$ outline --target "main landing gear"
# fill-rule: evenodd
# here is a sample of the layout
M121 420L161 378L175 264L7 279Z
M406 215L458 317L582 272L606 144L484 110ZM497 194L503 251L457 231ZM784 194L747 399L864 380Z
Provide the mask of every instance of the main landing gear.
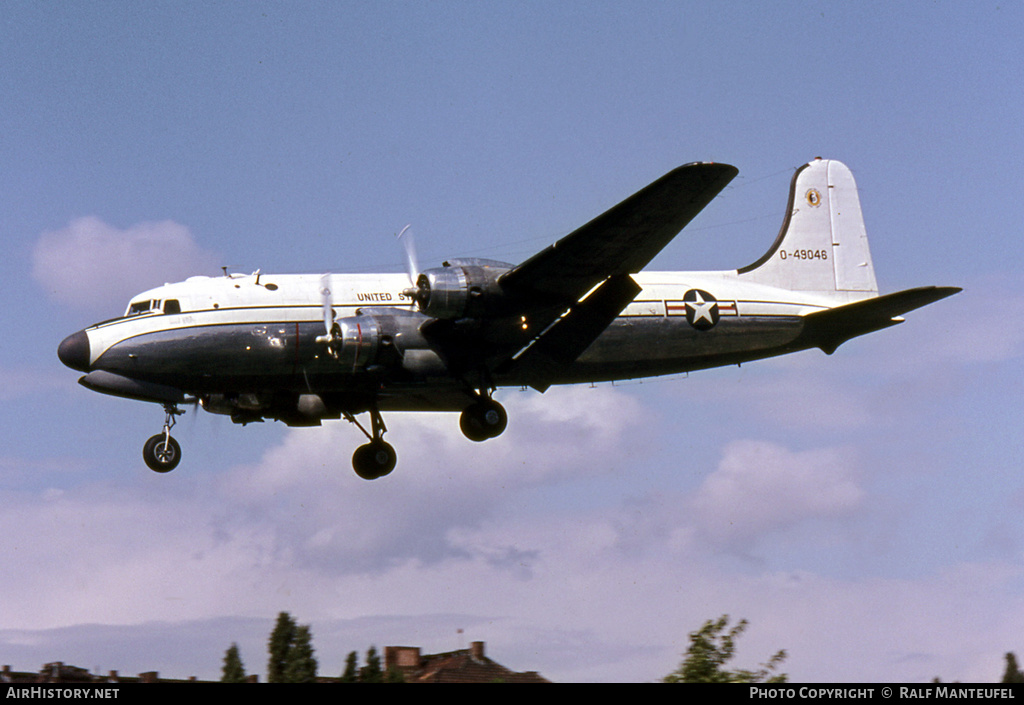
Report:
M371 428L368 432L356 419L352 413L344 412L345 418L356 425L367 437L369 442L357 448L352 458L352 465L357 475L367 481L389 475L397 464L397 454L394 448L382 439L387 430L379 410L375 407L370 409ZM460 418L460 428L466 437L475 442L480 442L499 436L506 428L508 419L506 410L485 391L471 393L472 401L463 411ZM155 472L166 473L176 468L181 458L181 447L169 433L176 423L176 417L185 413L172 403L164 404L165 422L162 432L151 437L144 445L143 454L146 465Z
M176 423L175 417L185 413L177 408L176 404L164 404L165 420L163 432L153 436L144 444L143 457L146 464L151 470L161 473L169 472L176 468L181 458L181 450L179 444L170 434L170 430Z
M470 388L466 390L473 400L471 404L463 410L460 419L460 427L464 435L469 439L475 442L480 442L499 436L506 428L508 419L507 414L502 406L491 398L494 388L486 372L481 372L479 383L479 389Z
M371 430L367 431L358 421L352 413L343 412L346 419L357 426L370 441L357 448L352 458L353 468L359 477L368 480L378 479L389 474L396 467L397 455L393 447L382 439L387 430L380 412L376 407L369 410L371 421ZM503 407L487 395L473 393L473 401L462 413L460 419L460 427L465 436L474 442L481 442L498 436L506 429L508 419L507 414Z
M460 427L464 435L469 439L476 442L481 442L498 436L504 431L507 425L508 417L504 409L499 403L488 397L479 397L463 411L460 417Z
M363 479L372 480L385 476L393 470L397 462L397 455L393 447L382 439L387 430L382 417L378 409L374 407L370 411L372 433L367 431L355 418L351 413L345 412L345 418L356 425L367 437L370 442L357 448L352 459L353 468L358 476Z

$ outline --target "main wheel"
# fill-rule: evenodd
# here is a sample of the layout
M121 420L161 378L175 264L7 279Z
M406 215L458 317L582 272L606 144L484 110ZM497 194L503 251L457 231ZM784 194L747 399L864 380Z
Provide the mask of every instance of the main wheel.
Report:
M357 475L363 479L372 480L385 476L393 470L397 462L397 454L392 446L380 439L366 444L356 449L352 459L353 467Z
M479 442L496 437L504 431L507 425L507 414L501 404L489 399L476 401L463 411L460 418L460 427L465 436L474 442Z
M169 472L176 468L181 458L181 450L177 440L167 435L163 433L152 436L144 445L143 454L145 463L151 470L161 473Z

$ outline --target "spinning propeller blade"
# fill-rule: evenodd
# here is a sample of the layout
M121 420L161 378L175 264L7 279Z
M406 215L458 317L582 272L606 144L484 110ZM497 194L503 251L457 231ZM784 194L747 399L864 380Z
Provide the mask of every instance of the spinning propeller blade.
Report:
M409 276L410 284L415 285L419 273L419 269L413 236L411 229L411 224L407 224L397 236L398 240L402 242L405 252L406 258L407 272Z
M323 319L326 333L330 335L332 331L332 327L334 323L333 301L331 287L331 274L327 273L322 276L320 291L321 295Z

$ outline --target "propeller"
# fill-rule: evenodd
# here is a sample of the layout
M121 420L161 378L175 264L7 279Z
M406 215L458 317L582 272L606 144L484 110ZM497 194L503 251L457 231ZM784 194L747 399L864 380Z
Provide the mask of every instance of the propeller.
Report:
M415 288L419 270L411 224L408 224L398 233L397 238L403 245L405 251L407 270L409 276L410 284Z
M334 321L333 300L331 288L331 274L328 273L321 276L320 289L323 319L325 328L325 332L329 335L331 334Z
M336 353L334 348L335 336L338 331L338 327L334 320L333 299L331 287L331 274L328 273L321 276L320 290L322 307L322 313L325 330L325 334L316 338L316 342L327 346L328 353L336 357Z
M410 299L418 304L422 302L425 294L419 284L419 279L420 273L413 235L410 225L406 225L397 235L398 240L402 243L405 251L407 269L410 285L407 289L403 290L403 294Z

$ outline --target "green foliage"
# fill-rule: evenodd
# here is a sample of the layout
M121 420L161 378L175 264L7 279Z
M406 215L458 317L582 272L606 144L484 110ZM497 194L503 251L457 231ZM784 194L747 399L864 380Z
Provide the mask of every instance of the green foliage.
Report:
M383 671L381 665L381 661L375 647L371 646L367 652L366 661L366 665L360 669L360 674L359 681L363 683L379 683L383 682Z
M233 642L225 654L222 672L221 682L230 683L241 683L246 682L246 675L240 655L239 649L236 643Z
M345 669L338 682L349 683L405 683L404 673L398 668L393 666L384 671L382 667L381 659L374 645L368 649L366 656L366 666L358 667L358 654L354 651L349 653L346 659Z
M286 612L280 612L268 643L269 658L268 665L268 682L315 682L318 665L314 655L310 625L297 626L295 620Z
M312 646L312 640L311 629L309 625L296 627L293 641L286 657L283 676L284 682L295 683L311 683L316 682L317 669L318 663L314 656L314 650Z
M274 629L271 634L268 645L269 657L267 671L267 678L269 683L285 682L284 677L288 654L294 640L297 626L293 618L286 612L281 612L278 616Z
M357 663L358 659L357 652L353 651L347 655L345 669L340 678L340 682L345 683L353 683L358 682L359 672Z
M1019 669L1016 657L1012 651L1005 654L1006 666L1001 683L1024 683L1024 673Z
M786 674L779 673L772 675L786 658L786 651L780 650L756 671L740 670L731 671L724 668L725 664L735 656L736 640L747 627L747 620L742 620L734 627L726 631L729 619L727 614L715 621L709 620L697 631L689 634L690 644L683 661L677 669L662 680L666 683L755 683L760 682L779 683L788 681Z

